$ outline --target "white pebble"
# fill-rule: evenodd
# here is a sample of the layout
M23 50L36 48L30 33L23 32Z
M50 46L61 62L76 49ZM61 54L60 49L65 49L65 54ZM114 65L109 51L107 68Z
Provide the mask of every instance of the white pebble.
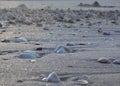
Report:
M78 80L78 83L79 81L81 85L88 85L88 81L86 80Z

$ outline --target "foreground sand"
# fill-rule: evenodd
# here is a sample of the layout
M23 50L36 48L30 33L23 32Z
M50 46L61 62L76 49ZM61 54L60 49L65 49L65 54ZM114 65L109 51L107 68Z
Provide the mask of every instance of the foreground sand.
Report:
M120 25L110 24L109 22L105 21L107 23L105 23L101 25L92 25L94 26L85 25L75 26L77 24L72 24L73 26L67 27L63 25L60 28L56 25L48 25L48 29L44 29L43 27L39 27L34 24L28 25L19 24L11 25L6 28L0 30L5 30L7 31L1 33L0 35L0 39L6 39L4 38L11 40L11 42L1 42L0 45L0 49L1 53L0 58L0 86L81 86L79 82L77 82L77 78L82 79L88 80L89 83L88 86L120 86L120 65L114 64L102 64L97 62L97 59L102 57L106 57L112 59L116 58L114 59L120 58ZM42 46L43 50L44 51L38 51L46 54L42 57L40 58L35 58L36 62L34 63L30 62L30 59L22 59L18 58L19 53L24 51L27 50L33 50L37 48ZM41 74L43 74L47 75L53 71L57 73L60 78L62 82L60 83L55 83L41 82L41 77L40 79ZM80 45L67 46L74 50L76 50L76 52L72 53L59 54L55 54L54 51L55 47L60 45L64 46L68 43L75 43ZM30 41L27 43L18 43L14 42L15 37L24 37L28 39ZM103 32L107 32L111 34L109 35L102 35L104 34L98 32L99 28L102 28ZM16 82L19 80L23 80L23 82ZM14 51L12 52L7 52L9 51Z

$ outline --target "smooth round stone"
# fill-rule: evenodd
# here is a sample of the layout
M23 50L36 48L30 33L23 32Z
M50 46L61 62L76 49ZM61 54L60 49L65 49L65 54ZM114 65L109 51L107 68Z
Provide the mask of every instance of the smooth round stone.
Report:
M32 59L40 57L39 56L39 54L34 51L28 50L24 52L22 52L19 56L19 58L24 59ZM36 61L31 61L34 62Z
M100 63L110 63L110 60L107 58L99 58L97 61Z
M117 59L113 61L113 64L119 64L120 66L120 60Z
M18 38L14 41L19 42L27 42L29 41L25 38L23 37L19 37L21 38Z

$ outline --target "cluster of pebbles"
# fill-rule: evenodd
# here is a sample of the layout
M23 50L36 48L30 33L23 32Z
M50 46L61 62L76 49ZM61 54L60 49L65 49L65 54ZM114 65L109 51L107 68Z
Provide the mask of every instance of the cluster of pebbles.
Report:
M84 25L84 23L87 23L89 27L90 26L96 24L104 24L104 23L109 21L110 25L112 23L116 25L118 25L120 22L120 11L118 10L108 11L104 11L88 10L73 10L69 8L67 9L57 9L59 8L53 9L49 8L37 9L30 9L25 6L27 5L22 4L15 8L5 9L0 9L0 21L3 21L7 24L5 25L14 24L25 24L27 25L36 24L36 26L43 26L43 23L50 24L55 24L57 22L63 23L61 22L73 24L76 23L80 23L80 25Z

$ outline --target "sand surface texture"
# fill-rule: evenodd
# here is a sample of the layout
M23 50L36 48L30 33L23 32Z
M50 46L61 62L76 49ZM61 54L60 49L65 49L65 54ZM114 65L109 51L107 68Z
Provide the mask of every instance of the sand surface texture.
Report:
M69 10L62 10L58 9L54 10L48 8L32 10L27 8L23 4L24 10L20 6L16 8L8 9L1 9L0 15L5 17L0 18L1 22L4 26L1 27L0 32L0 41L1 39L0 46L0 86L120 86L120 64L114 64L112 60L119 59L120 61L120 11L102 11L86 10L88 11L81 10L77 11L68 9ZM40 56L39 58L29 59L23 59L19 58L19 54L27 50L31 50L37 52ZM61 81L61 82L57 83L51 82L43 82L41 76L44 75L48 76L52 72L56 72ZM63 46L67 47L73 51L68 53L59 54L55 52L55 48L59 46ZM100 63L96 60L102 57L110 59L111 63ZM15 40L20 37L23 37L27 39L27 42L16 42ZM82 85L79 80L83 80L83 79L88 81L88 85ZM24 21L20 21L19 17L25 19ZM92 15L89 15L89 11L90 13ZM98 14L101 13L101 15Z

